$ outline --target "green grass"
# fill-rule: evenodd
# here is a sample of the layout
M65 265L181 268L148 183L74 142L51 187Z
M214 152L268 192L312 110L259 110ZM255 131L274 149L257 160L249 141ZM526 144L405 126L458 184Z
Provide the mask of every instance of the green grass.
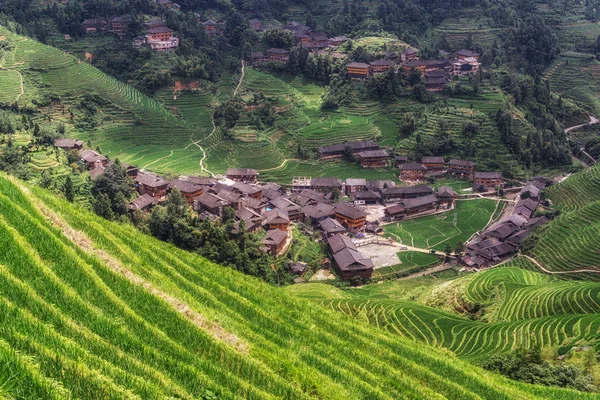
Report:
M447 242L454 248L457 241L466 242L472 235L485 227L488 223L497 206L497 201L486 199L466 200L456 202L456 208L446 213L409 220L386 225L384 229L386 236L399 240L405 244L421 248L428 248L443 251Z
M397 253L401 263L399 264L385 267L374 270L373 277L377 278L389 276L403 272L409 272L420 267L432 265L438 263L439 261L438 257L432 254L422 253L420 252L406 251Z

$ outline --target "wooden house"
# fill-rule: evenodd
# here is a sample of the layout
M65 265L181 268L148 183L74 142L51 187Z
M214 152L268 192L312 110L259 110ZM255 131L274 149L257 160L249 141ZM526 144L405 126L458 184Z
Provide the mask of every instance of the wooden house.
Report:
M333 38L329 38L329 40L328 41L330 46L338 46L348 41L348 37L344 36L337 36Z
M119 16L110 20L110 31L114 33L122 39L126 36L129 30L129 24L130 20L128 16Z
M390 203L400 201L404 199L408 199L422 197L427 196L433 194L433 190L431 187L423 185L416 185L418 186L400 187L390 187L382 191L382 199L384 203Z
M377 192L381 194L387 189L396 187L395 186L395 182L391 180L368 180L366 183L366 189L368 190Z
M444 59L439 60L415 60L404 62L402 65L402 71L405 76L407 76L411 74L413 70L419 70L423 76L427 73L438 70L444 70L450 62Z
M64 139L56 139L54 142L54 146L62 149L66 151L75 150L79 150L83 149L84 142L80 140L74 139L66 139L62 138Z
M437 190L436 194L435 194L438 200L439 205L450 208L454 203L458 196L456 192L449 186L440 186Z
M106 23L104 20L100 19L86 19L82 22L85 28L87 33L95 32L104 31L106 27Z
M265 60L273 62L287 63L289 55L289 51L284 49L278 48L272 48L268 50L267 50L265 54Z
M100 154L93 150L86 149L81 151L80 155L82 162L84 162L86 169L90 170L94 169L98 167L103 168L107 166L108 160L106 157Z
M325 203L319 202L314 204L304 206L301 211L304 216L305 222L309 222L314 225L326 219L335 217L334 207Z
M348 195L355 192L365 190L366 188L367 183L365 179L363 178L348 178L345 182L345 193Z
M366 218L367 214L363 211L357 208L347 204L343 203L334 204L335 218L349 230L355 232L359 231L363 228L366 223Z
M473 161L453 159L448 162L446 174L451 176L458 177L468 180L473 180L473 176L475 164Z
M363 141L359 141L349 142L325 146L319 148L319 157L322 159L329 159L342 158L346 149L346 148L350 148L355 156L356 156L361 152L379 150L380 146L375 142L371 140L365 140Z
M139 173L134 180L136 188L141 195L148 194L160 199L166 195L169 182L165 180L158 176L146 173Z
M426 174L431 176L434 175L439 175L443 173L444 167L444 159L441 157L430 156L426 156L421 158L421 164L427 169Z
M450 62L450 74L454 76L465 76L474 75L478 73L480 68L480 64L475 58L471 57L468 57L456 60Z
M406 215L406 209L402 206L398 204L390 206L384 209L384 215L388 221L393 221L403 219Z
M158 199L157 199L149 194L145 194L138 197L132 201L128 205L128 209L130 212L139 211L137 210L148 212L158 203Z
M360 191L352 193L351 197L352 201L355 205L372 205L381 203L382 199L382 195L378 192L367 190L363 190L365 191Z
M331 192L336 189L342 192L342 182L339 178L327 177L319 177L311 179L311 189L316 191L325 192Z
M372 73L375 74L383 74L388 72L392 69L394 65L394 61L383 59L379 59L381 60L375 60L370 63Z
M271 205L277 209L284 211L288 217L289 221L295 222L301 220L302 216L301 207L289 199L285 197L279 197L270 201Z
M257 65L263 62L264 58L264 53L260 52L252 52L250 56L250 60L249 60L251 65Z
M388 164L389 154L384 150L374 150L370 151L366 151L358 153L358 158L362 167L365 168L386 168Z
M411 48L406 48L405 50L400 53L402 63L412 61L417 59L417 51Z
M408 156L398 155L394 157L394 165L395 167L399 167L400 165L405 164L408 162Z
M425 180L425 174L427 170L426 167L419 163L407 163L399 166L400 174L400 179L407 181L421 181Z
M201 195L194 198L193 203L193 207L197 212L205 211L216 216L221 217L223 214L223 209L226 207L232 207L232 203L222 198L215 194L206 192Z
M244 195L257 199L262 199L262 187L258 186L254 184L249 184L239 181L235 181L237 182L230 187Z
M319 222L319 227L323 230L323 234L325 238L329 238L337 234L341 234L346 232L346 229L335 219L330 218L326 218Z
M193 199L198 196L202 195L204 191L204 186L198 185L191 182L178 179L175 179L168 183L167 189L169 192L176 188L180 191L183 196L190 205L193 204Z
M268 231L260 242L266 247L268 251L271 255L276 256L280 255L284 249L288 236L287 232L278 229L274 229Z
M427 211L435 211L438 204L438 200L435 195L429 195L427 196L402 200L400 204L406 211L407 216Z
M370 77L371 71L371 67L369 64L357 62L350 62L346 67L347 72L352 80L365 80Z
M150 40L162 41L166 41L167 40L173 36L173 30L165 26L156 26L158 27L153 27L148 29L147 32L148 35Z
M456 59L459 60L468 58L472 58L476 60L477 61L479 60L480 54L476 52L465 49L462 49L456 52Z
M259 174L255 169L237 168L229 168L226 173L227 178L237 182L241 182L252 183L256 182Z
M290 221L288 214L284 211L280 209L276 208L266 212L265 217L265 225L269 230L278 229L283 231L287 231L289 229Z
M501 172L474 172L474 184L476 188L482 186L486 188L503 187L504 183Z

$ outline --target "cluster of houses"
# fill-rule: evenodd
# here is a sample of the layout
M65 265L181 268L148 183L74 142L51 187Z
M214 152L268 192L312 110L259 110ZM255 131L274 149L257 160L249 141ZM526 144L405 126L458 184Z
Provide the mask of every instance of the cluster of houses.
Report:
M330 145L319 148L319 158L323 160L329 160L342 159L349 150L358 161L363 168L385 168L392 162L399 170L399 178L404 181L412 183L424 182L429 177L449 176L472 181L477 188L488 188L503 187L504 183L501 172L489 172L475 171L476 164L472 161L453 159L446 163L443 157L431 156L422 157L419 163L409 162L408 157L400 155L393 156L387 151L383 149L375 142L371 140L364 140Z
M541 199L541 192L550 182L548 178L542 177L537 177L532 179L522 188L519 199L510 215L504 217L484 231L479 234L467 244L465 254L461 258L461 263L472 268L479 268L495 264L515 254L523 242L532 232L535 228L548 222L546 216L535 217L535 212Z
M331 51L349 39L344 36L329 38L325 32L319 31L313 31L309 26L293 21L279 28L291 32L295 46L296 44L316 54L331 56L337 58L344 58L343 54ZM270 62L287 63L289 56L289 51L281 48L272 48L264 52L254 52L251 56L251 64L256 65L265 62ZM274 28L270 25L263 25L260 20L254 18L249 21L251 28L257 32L263 32Z
M129 24L130 20L129 16L125 15L126 16L118 16L107 20L99 18L90 19L86 19L83 21L83 25L85 28L87 33L104 32L110 32L115 34L122 39L126 36L129 30Z
M400 72L405 76L409 76L414 71L419 71L427 89L434 91L442 90L454 76L463 76L474 75L478 73L480 68L479 57L479 53L464 49L458 51L454 60L444 58L432 60L422 60L418 59L416 50L409 48L398 54L393 52L387 53L385 58L373 61L369 63L355 62L349 63L346 67L348 75L354 80L365 80L374 75L387 73L392 70L397 73Z

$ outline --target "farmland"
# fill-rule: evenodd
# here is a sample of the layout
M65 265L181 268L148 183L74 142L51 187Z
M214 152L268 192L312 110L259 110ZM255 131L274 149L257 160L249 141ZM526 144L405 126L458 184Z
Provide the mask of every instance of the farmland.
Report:
M457 241L466 242L472 235L485 227L490 221L497 208L497 201L487 199L473 200L456 201L456 209L441 214L419 218L386 225L384 229L387 236L399 240L403 243L411 246L423 248L431 248L442 252L447 242L454 248ZM502 207L501 203L498 207Z
M583 341L600 349L600 337L598 333L600 318L598 314L600 284L560 280L541 273L530 271L531 263L523 258L519 258L502 267L439 283L430 282L410 289L402 288L405 282L388 282L373 288L367 287L342 293L319 291L316 287L300 288L293 291L295 295L308 298L336 311L364 320L391 333L432 345L446 347L464 359L474 360L520 348L552 346L559 347L559 353L569 349L571 345ZM479 304L480 321L475 321L464 318L465 304ZM444 304L446 311L438 309Z
M415 347L413 343L325 309L319 309L278 289L145 236L128 225L109 223L38 188L23 188L21 183L0 177L0 242L5 250L0 256L0 355L13 376L5 391L13 397L53 398L79 397L152 398L172 397L197 398L211 393L221 398L392 398L470 397L537 398L581 398L582 394L566 390L543 388L512 382L429 347Z

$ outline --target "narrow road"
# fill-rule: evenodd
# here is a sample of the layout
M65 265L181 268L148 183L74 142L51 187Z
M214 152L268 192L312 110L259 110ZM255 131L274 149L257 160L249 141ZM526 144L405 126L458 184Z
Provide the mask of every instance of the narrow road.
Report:
M396 280L402 281L400 280L405 280L412 279L424 276L429 275L447 270L448 270L454 267L453 263L444 263L440 265L426 270L405 276L405 277L399 278Z
M600 122L600 120L593 116L590 116L590 119L588 123L580 124L569 127L564 129L564 133L567 134L572 131L578 129L582 127L596 124Z
M531 257L526 255L522 255L526 258L532 262L541 270L545 273L549 274L558 275L568 274L587 273L600 273L600 270L594 269L581 269L569 271L551 271L547 269L538 262L538 261Z
M234 91L233 93L233 97L235 97L242 83L244 78L245 72L244 60L243 59L241 63L242 65L241 72L241 76L237 86Z

